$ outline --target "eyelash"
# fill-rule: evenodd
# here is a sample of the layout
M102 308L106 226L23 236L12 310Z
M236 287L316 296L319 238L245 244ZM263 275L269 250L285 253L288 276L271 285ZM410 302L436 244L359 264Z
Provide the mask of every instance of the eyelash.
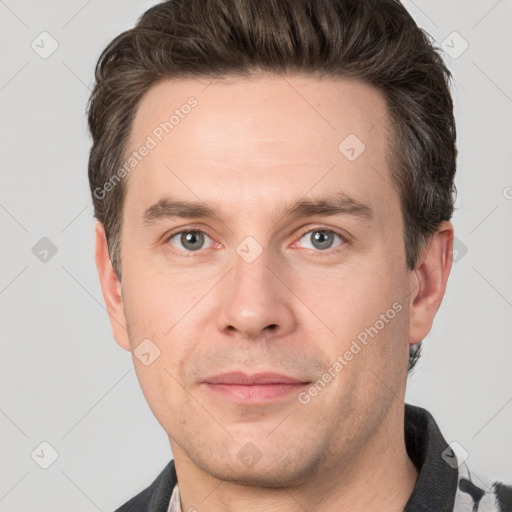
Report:
M320 256L324 254L336 254L345 248L349 243L348 237L335 229L326 228L319 226L311 228L308 228L301 232L297 240L300 240L306 234L317 231L322 231L327 233L331 233L339 237L342 241L341 245L332 249L320 250L313 251L318 254L314 254L314 257ZM212 236L202 229L192 227L187 229L183 229L166 236L164 241L167 247L171 247L169 243L170 239L177 235L194 232L197 233L201 233L213 240ZM197 251L180 251L180 255L187 257L196 257L196 253L202 253L201 248ZM172 247L171 251L175 254L175 249Z

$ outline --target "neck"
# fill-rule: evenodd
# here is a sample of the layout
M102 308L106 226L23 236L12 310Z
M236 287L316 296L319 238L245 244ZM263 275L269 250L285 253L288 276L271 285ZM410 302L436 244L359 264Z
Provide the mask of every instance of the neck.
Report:
M293 512L335 510L355 512L363 511L396 512L402 511L413 490L418 474L416 469L406 452L403 427L403 402L398 410L392 411L364 447L351 457L338 460L334 457L329 464L323 465L321 473L298 485L276 488L250 486L231 481L220 480L201 470L176 446L172 446L180 489L182 511L197 510L204 512L257 512L265 510ZM398 412L401 422L395 419Z

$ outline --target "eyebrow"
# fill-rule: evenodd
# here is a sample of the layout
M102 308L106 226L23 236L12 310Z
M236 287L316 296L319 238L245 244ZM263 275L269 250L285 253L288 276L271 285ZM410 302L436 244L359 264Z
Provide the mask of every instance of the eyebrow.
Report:
M373 209L367 204L343 194L328 197L311 199L301 199L288 205L281 209L282 218L294 218L299 217L349 215L356 217L368 222L373 219ZM161 219L186 218L209 218L220 217L213 208L204 203L178 200L168 197L164 197L146 209L142 215L142 225L150 225Z

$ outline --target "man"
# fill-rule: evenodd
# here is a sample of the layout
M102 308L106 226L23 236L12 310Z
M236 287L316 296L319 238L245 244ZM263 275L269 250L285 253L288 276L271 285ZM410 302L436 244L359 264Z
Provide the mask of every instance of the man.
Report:
M120 346L132 352L136 373L150 408L167 433L174 458L150 486L117 510L122 511L196 511L307 510L394 511L511 510L511 488L498 483L488 488L472 480L467 468L459 463L427 410L404 404L407 372L413 367L442 300L451 266L453 187L457 150L448 70L424 34L397 0L185 0L164 2L149 9L134 28L115 38L100 57L88 112L93 142L88 169L96 216L96 263L115 339Z

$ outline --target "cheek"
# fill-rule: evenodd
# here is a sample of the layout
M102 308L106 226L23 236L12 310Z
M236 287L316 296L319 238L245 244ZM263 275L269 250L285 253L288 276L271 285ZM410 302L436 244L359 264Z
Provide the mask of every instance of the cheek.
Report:
M312 278L303 273L297 282L297 295L304 298L307 305L330 331L325 330L313 316L307 323L310 327L315 323L327 334L318 345L336 376L333 381L334 387L359 397L387 391L383 382L392 389L398 389L406 369L408 349L408 309L406 275L397 262L390 259L375 258L371 264L367 262L330 272L316 273Z
M190 407L190 398L188 394L183 392L182 388L178 382L177 371L171 364L164 351L151 365L147 366L143 364L134 357L134 364L137 377L139 384L147 403L156 419L167 432L173 431L176 427L176 423L181 421L183 411Z
M124 292L123 294L125 313L133 334L139 336L160 338L169 334L180 319L185 318L192 305L198 302L205 291L205 285L193 275L185 272L177 273L161 272L149 262L142 262L138 265L132 260L125 273Z
M153 267L145 264L136 268L132 260L130 269L126 273L124 308L127 321L129 337L134 361L143 389L169 388L177 385L183 365L197 342L197 315L201 314L202 308L208 303L201 300L205 293L205 283L191 275L184 274L166 275L147 271ZM154 362L147 366L143 363L154 358ZM151 354L145 358L140 356L147 353ZM158 400L158 396L154 395L153 400Z
M134 366L141 389L151 410L164 429L168 430L171 412L181 408L188 399L180 384L180 371L184 362L189 358L188 352L193 348L183 330L187 319L186 312L190 310L189 297L194 297L193 290L189 289L184 291L175 280L157 278L131 268L126 274L130 278L126 283L126 291L125 310ZM174 413L174 422L180 418Z
M378 265L356 265L340 267L335 270L317 269L311 272L295 272L294 283L294 292L334 332L344 336L353 335L379 319L379 315L389 309L403 295L401 283L396 280L396 273L380 261Z

